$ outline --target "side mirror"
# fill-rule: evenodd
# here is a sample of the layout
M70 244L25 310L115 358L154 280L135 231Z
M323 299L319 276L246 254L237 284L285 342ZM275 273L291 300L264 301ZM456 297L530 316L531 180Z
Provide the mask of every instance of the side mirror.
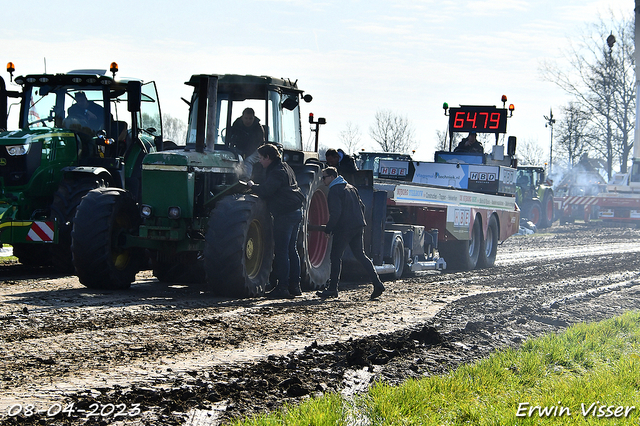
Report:
M141 108L141 81L129 81L127 84L127 92L128 112L139 112Z
M298 100L296 96L290 96L282 102L282 107L290 111L294 110L298 105Z
M507 154L510 156L514 156L516 151L516 137L514 136L510 136L508 137Z

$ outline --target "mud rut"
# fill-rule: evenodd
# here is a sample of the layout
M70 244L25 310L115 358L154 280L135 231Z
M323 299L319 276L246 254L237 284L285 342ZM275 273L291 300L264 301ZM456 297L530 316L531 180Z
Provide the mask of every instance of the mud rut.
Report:
M0 267L0 394L0 423L5 424L165 424L219 424L235 417L261 413L326 392L358 393L377 380L397 384L409 378L443 373L462 364L483 358L497 348L518 345L530 336L559 331L576 322L601 320L640 307L640 230L607 226L592 224L555 225L548 233L525 237L512 237L499 247L496 268L458 273L423 273L407 279L386 282L387 290L378 301L369 301L370 284L347 284L337 300L320 301L310 292L292 301L260 299L240 300L220 298L182 286L159 283L148 273L142 273L129 291L103 292L86 289L73 277L52 276L47 270L27 270L18 265ZM47 415L46 411L57 405L97 411L94 416L86 413ZM9 408L15 409L30 404L45 412L28 416L8 416ZM133 416L108 414L114 406Z

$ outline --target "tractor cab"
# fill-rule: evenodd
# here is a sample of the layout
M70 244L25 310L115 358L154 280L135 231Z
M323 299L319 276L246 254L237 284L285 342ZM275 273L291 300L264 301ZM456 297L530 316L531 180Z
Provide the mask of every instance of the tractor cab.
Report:
M312 99L310 95L301 96L303 91L298 88L296 82L264 76L234 75L209 76L203 75L193 75L187 84L193 86L194 90L190 103L190 110L187 137L187 149L199 149L198 136L203 138L202 147L208 151L221 150L231 150L246 161L262 143L272 143L282 148L285 154L290 151L299 153L303 151L299 102L300 97L309 103ZM300 156L297 162L304 164L304 158ZM206 105L201 105L200 99L206 100ZM210 104L215 101L215 109Z

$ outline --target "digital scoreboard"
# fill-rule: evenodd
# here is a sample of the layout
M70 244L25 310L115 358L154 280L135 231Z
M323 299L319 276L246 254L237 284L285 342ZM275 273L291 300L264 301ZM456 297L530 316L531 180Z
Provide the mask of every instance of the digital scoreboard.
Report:
M507 109L503 108L497 108L494 106L463 106L459 107L453 107L449 109L449 128L451 132L469 132L474 131L478 133L506 133L507 121Z

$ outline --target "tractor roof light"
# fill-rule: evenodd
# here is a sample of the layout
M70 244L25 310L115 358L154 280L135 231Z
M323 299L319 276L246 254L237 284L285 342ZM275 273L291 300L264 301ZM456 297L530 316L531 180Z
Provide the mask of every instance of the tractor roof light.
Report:
M10 75L12 81L13 77L13 74L15 70L15 67L13 63L12 62L8 62L6 68Z
M514 104L510 104L509 106L510 118L513 114L513 112L515 108Z
M119 69L118 68L118 64L116 62L112 62L110 65L110 72L112 72L114 78L115 78L115 74L117 73Z
M446 115L449 108L449 106L447 102L444 102L443 104L443 108L445 115Z

